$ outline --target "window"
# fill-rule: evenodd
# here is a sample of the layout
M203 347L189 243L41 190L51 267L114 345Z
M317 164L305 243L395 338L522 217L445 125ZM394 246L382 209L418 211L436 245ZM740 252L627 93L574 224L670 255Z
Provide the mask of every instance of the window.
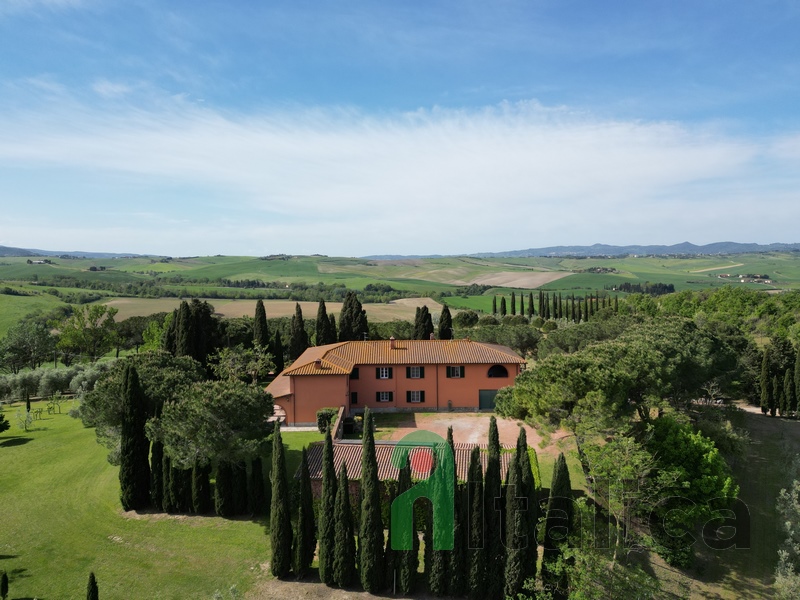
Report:
M393 392L389 391L387 392L376 392L376 402L393 402Z
M424 367L420 366L412 366L410 367L406 367L406 377L409 379L420 379L424 378Z
M357 367L353 368L350 374L350 379L353 380L358 380L359 378L359 369L360 368Z
M425 393L424 391L406 391L406 401L409 403L424 403Z
M502 365L493 365L488 371L488 378L508 378L508 373L507 368Z
M465 378L465 366L446 366L446 378Z
M357 404L358 400L358 396L357 392L351 392L350 395L350 403L353 404Z
M376 370L376 379L393 379L393 369L390 367L377 367Z

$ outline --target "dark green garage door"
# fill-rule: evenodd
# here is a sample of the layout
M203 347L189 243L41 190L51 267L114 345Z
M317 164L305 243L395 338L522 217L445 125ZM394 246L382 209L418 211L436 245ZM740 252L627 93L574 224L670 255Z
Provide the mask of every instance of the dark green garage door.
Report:
M479 390L479 409L495 409L495 397L497 393L497 390Z

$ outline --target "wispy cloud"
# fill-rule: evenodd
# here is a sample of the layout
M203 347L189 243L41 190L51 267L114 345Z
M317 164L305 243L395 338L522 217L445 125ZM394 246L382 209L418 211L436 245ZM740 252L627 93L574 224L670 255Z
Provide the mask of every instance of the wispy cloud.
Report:
M631 122L600 119L564 108L546 108L534 102L495 105L476 110L422 109L413 113L369 115L353 109L296 109L244 115L223 113L178 100L168 109L98 111L54 108L46 117L39 113L0 116L0 166L85 173L89 177L144 181L154 189L169 189L171 201L160 210L165 215L183 211L187 220L179 229L173 224L153 225L153 207L127 206L127 213L146 212L147 218L131 214L109 234L96 231L93 235L129 241L128 251L233 253L268 243L276 250L348 254L454 252L507 249L563 243L713 241L721 238L761 241L792 238L800 210L794 191L800 179L794 152L796 140L748 140L706 127L667 122ZM192 188L206 191L203 210L196 208ZM154 247L142 247L142 231ZM761 212L768 205L776 217ZM108 192L99 185L98 198Z

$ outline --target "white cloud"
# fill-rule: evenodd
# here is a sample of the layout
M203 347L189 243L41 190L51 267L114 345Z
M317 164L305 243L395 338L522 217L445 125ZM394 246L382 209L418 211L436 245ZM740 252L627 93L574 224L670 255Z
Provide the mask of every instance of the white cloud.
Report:
M117 82L113 82L106 79L101 79L96 81L92 84L92 88L95 93L104 98L110 99L123 97L130 93L132 89L129 85Z
M131 216L114 235L94 231L95 239L129 240L128 251L156 251L174 254L232 252L268 245L271 250L338 254L465 252L509 249L565 243L672 243L690 238L698 243L735 238L744 241L769 241L770 234L791 242L788 224L800 218L800 206L790 189L799 177L787 168L776 180L769 148L789 143L735 138L702 126L601 120L563 108L549 109L534 103L504 104L479 110L422 109L411 114L367 115L353 109L272 111L254 115L226 114L181 102L168 109L100 113L72 108L43 114L0 115L0 166L26 167L33 188L37 170L57 169L119 178L120 187L132 176L154 187L175 189L170 214L186 206L187 222L181 228ZM191 187L206 189L215 199L194 212ZM115 92L117 84L98 81L94 91ZM782 212L773 221L765 208ZM144 248L142 232L147 231L150 245Z

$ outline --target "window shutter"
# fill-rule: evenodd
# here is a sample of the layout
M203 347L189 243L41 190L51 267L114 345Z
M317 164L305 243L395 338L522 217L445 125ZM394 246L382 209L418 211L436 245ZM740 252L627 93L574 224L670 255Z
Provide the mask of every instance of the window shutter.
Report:
M388 394L389 397L388 398L389 402L392 402L393 400L393 392L390 391Z
M465 377L465 366L460 366L460 377L463 378Z
M411 402L411 391L406 391L406 402L409 403Z
M380 379L380 367L376 368L376 379Z
M420 377L421 379L424 378L424 368L425 367L421 366L419 368Z
M409 379L411 378L411 367L406 366L406 378Z
M446 366L446 378L451 378L452 376L451 368L450 366Z
M376 402L380 402L380 392L376 392Z
M424 390L420 392L420 402L423 403L425 402L425 392Z
M392 379L393 377L393 369L394 368L390 367L388 369L388 379Z

